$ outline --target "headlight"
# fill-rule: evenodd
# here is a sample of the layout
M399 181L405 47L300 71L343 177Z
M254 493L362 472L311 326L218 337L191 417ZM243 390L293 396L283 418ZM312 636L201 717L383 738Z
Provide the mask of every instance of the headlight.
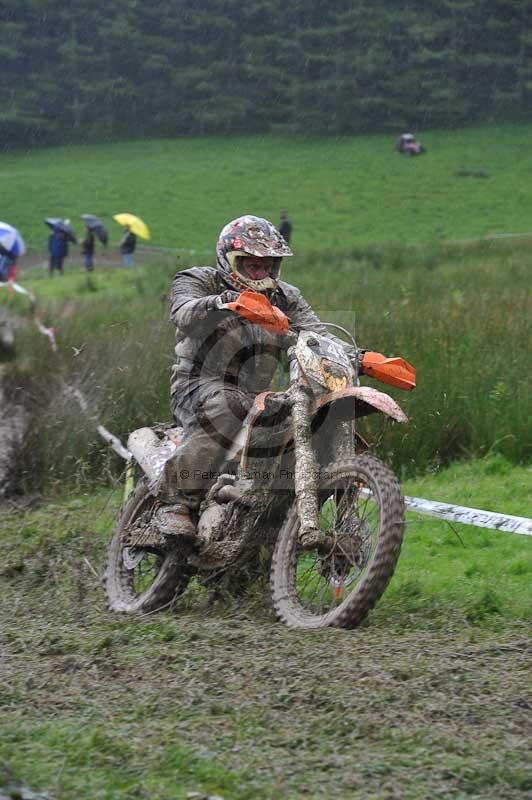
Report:
M348 370L336 363L323 359L321 360L320 369L325 384L329 391L339 391L348 387L350 378Z

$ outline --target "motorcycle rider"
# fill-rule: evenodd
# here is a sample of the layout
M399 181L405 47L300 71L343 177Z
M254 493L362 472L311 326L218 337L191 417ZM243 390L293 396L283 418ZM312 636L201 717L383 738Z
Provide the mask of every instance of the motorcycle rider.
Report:
M223 306L236 300L242 291L249 290L262 293L289 318L292 329L312 331L339 341L352 358L355 354L354 348L330 334L296 287L280 280L282 258L292 256L290 247L272 224L259 216L245 215L230 222L222 229L216 246L216 267L194 267L177 273L173 282L171 301L171 318L176 326L176 362L172 370L171 389L171 407L176 423L184 427L184 439L172 461L174 485L164 487L161 499L163 503L152 519L161 534L195 538L195 526L189 513L198 507L206 492L217 476L216 471L257 394L268 389L282 352L288 348L284 338L247 321Z

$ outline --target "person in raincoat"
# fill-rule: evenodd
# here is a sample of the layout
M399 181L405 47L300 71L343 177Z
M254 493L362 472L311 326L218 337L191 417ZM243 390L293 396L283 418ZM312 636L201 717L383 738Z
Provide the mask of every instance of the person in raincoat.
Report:
M125 227L125 233L120 243L120 251L123 257L125 267L130 269L133 265L133 254L136 248L136 236L127 224Z
M95 236L92 228L86 225L86 232L81 245L81 249L84 260L85 269L89 272L93 271L94 267L94 264Z
M216 267L195 267L176 273L170 301L172 319L176 326L176 359L171 378L171 409L177 424L184 427L184 440L173 459L172 470L176 485L164 488L163 503L154 516L155 526L161 534L193 538L196 533L190 510L197 509L204 495L216 477L215 473L257 394L268 389L282 352L287 348L286 338L267 331L222 307L238 298L241 291L248 290L263 293L288 316L294 328L314 331L341 343L351 357L356 355L355 349L330 334L296 287L280 280L282 258L293 255L291 249L275 227L263 218L245 215L227 224L220 233L216 250Z
M54 271L58 271L60 275L63 275L63 263L68 254L68 237L66 232L59 229L54 229L48 240L49 257L49 270L50 276L53 276Z
M0 282L15 281L17 272L16 265L16 257L12 252L7 250L0 244Z

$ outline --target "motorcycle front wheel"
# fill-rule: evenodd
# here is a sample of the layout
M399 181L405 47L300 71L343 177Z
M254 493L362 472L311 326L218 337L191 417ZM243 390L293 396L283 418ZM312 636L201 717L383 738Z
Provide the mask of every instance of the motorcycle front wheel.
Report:
M123 505L118 517L108 551L107 567L104 576L104 584L109 609L116 612L127 613L143 613L155 611L170 607L178 596L185 590L190 576L183 561L176 551L154 547L144 549L128 547L126 543L128 531L131 527L148 525L157 499L148 490L147 482L142 480L131 493Z
M279 534L272 559L271 586L274 607L278 617L291 628L314 629L332 626L344 628L356 627L381 597L394 572L401 548L404 526L404 501L397 478L380 460L367 454L333 463L322 469L318 489L321 529L324 535L323 543L314 550L304 550L299 543L299 520L296 502L292 507Z

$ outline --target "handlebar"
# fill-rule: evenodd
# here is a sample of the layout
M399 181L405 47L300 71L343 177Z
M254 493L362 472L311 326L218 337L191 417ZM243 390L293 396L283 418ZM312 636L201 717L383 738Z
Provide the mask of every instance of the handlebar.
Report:
M290 328L289 319L280 309L272 305L265 295L248 290L245 290L235 301L225 304L221 304L220 308L233 311L249 321L260 326L270 332L287 337L290 346L297 341L298 333ZM388 358L379 353L358 349L355 344L356 355L352 358L356 374L364 374L402 389L411 390L416 387L416 372L413 366L401 358Z

